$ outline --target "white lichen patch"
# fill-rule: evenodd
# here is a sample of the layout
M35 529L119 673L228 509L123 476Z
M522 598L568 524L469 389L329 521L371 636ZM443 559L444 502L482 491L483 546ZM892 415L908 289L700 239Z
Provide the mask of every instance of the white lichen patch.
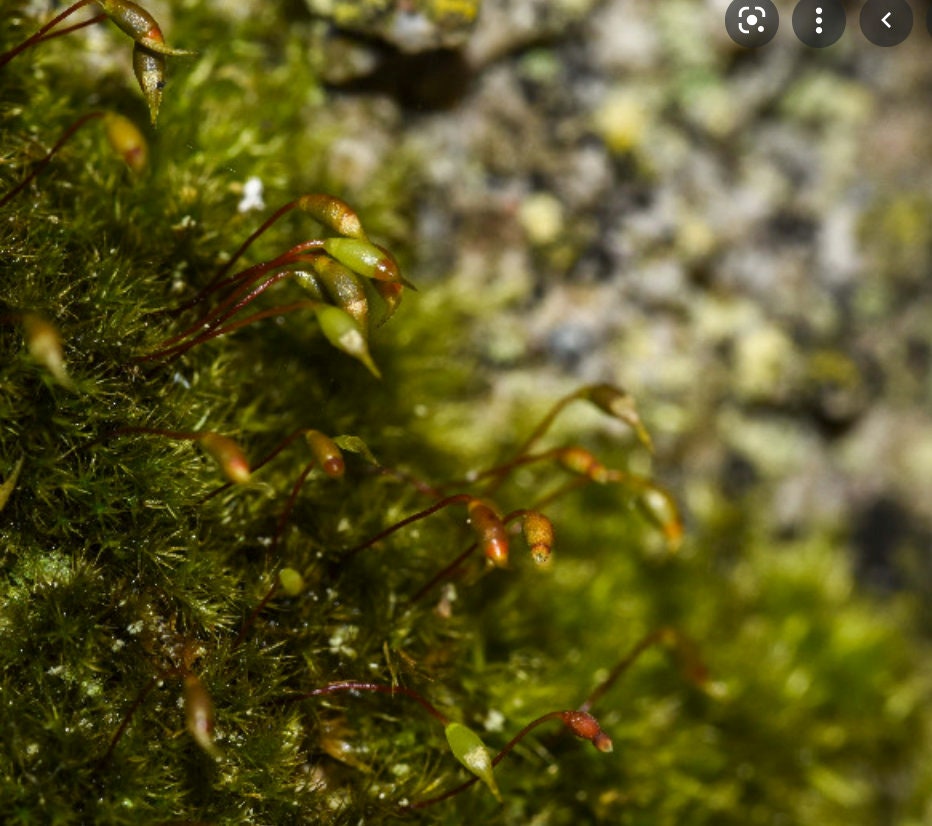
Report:
M252 176L245 181L242 190L242 196L237 206L237 212L242 213L254 210L261 210L265 208L265 203L263 198L264 190L264 186L262 180L256 176Z

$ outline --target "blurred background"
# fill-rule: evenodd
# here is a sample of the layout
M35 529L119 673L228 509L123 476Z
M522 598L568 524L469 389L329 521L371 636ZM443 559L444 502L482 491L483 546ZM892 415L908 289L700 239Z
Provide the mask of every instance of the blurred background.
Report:
M858 26L859 3L847 3L848 23L841 40L824 50L805 47L792 32L792 3L778 3L782 24L773 42L752 51L731 42L723 26L727 3L692 0L499 0L493 3L307 1L311 10L340 25L324 31L324 77L333 88L342 132L326 162L344 190L365 190L388 158L402 158L417 193L410 200L414 282L458 296L471 320L456 347L476 357L488 377L488 410L506 420L531 398L551 399L584 381L614 381L637 396L658 442L657 473L677 490L700 533L718 520L749 520L774 541L825 531L849 548L863 587L875 590L914 588L929 596L932 459L932 280L932 133L927 105L932 74L925 4L915 3L914 31L899 47L881 48L868 43ZM488 426L465 414L456 427L465 446Z

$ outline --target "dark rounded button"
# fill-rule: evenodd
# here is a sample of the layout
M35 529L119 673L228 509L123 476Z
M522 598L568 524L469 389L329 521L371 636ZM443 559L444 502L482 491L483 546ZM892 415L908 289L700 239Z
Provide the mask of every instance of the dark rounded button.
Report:
M840 0L801 0L794 9L792 20L793 29L797 36L805 45L815 48L822 48L832 45L841 37L846 25L846 11Z
M875 45L886 47L897 45L904 41L911 31L913 23L912 9L906 0L867 0L861 11L860 18L860 26L866 38Z
M734 0L727 8L725 16L726 30L733 41L746 48L754 48L765 45L775 36L779 23L779 17L777 9L772 0Z

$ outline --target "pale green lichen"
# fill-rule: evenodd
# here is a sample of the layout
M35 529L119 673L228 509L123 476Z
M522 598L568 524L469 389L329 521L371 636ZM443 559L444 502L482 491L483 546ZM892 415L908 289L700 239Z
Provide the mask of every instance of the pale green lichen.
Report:
M306 0L311 11L330 20L337 26L353 32L381 37L406 52L415 52L443 47L447 48L462 45L470 33L478 15L481 0L361 0Z

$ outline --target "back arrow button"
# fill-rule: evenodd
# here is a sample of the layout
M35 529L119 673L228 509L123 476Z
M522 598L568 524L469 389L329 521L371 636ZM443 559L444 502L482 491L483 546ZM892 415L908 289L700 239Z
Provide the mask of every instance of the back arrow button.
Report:
M875 45L884 47L895 46L904 41L911 31L913 23L913 12L907 0L867 0L860 12L860 26L866 38Z

